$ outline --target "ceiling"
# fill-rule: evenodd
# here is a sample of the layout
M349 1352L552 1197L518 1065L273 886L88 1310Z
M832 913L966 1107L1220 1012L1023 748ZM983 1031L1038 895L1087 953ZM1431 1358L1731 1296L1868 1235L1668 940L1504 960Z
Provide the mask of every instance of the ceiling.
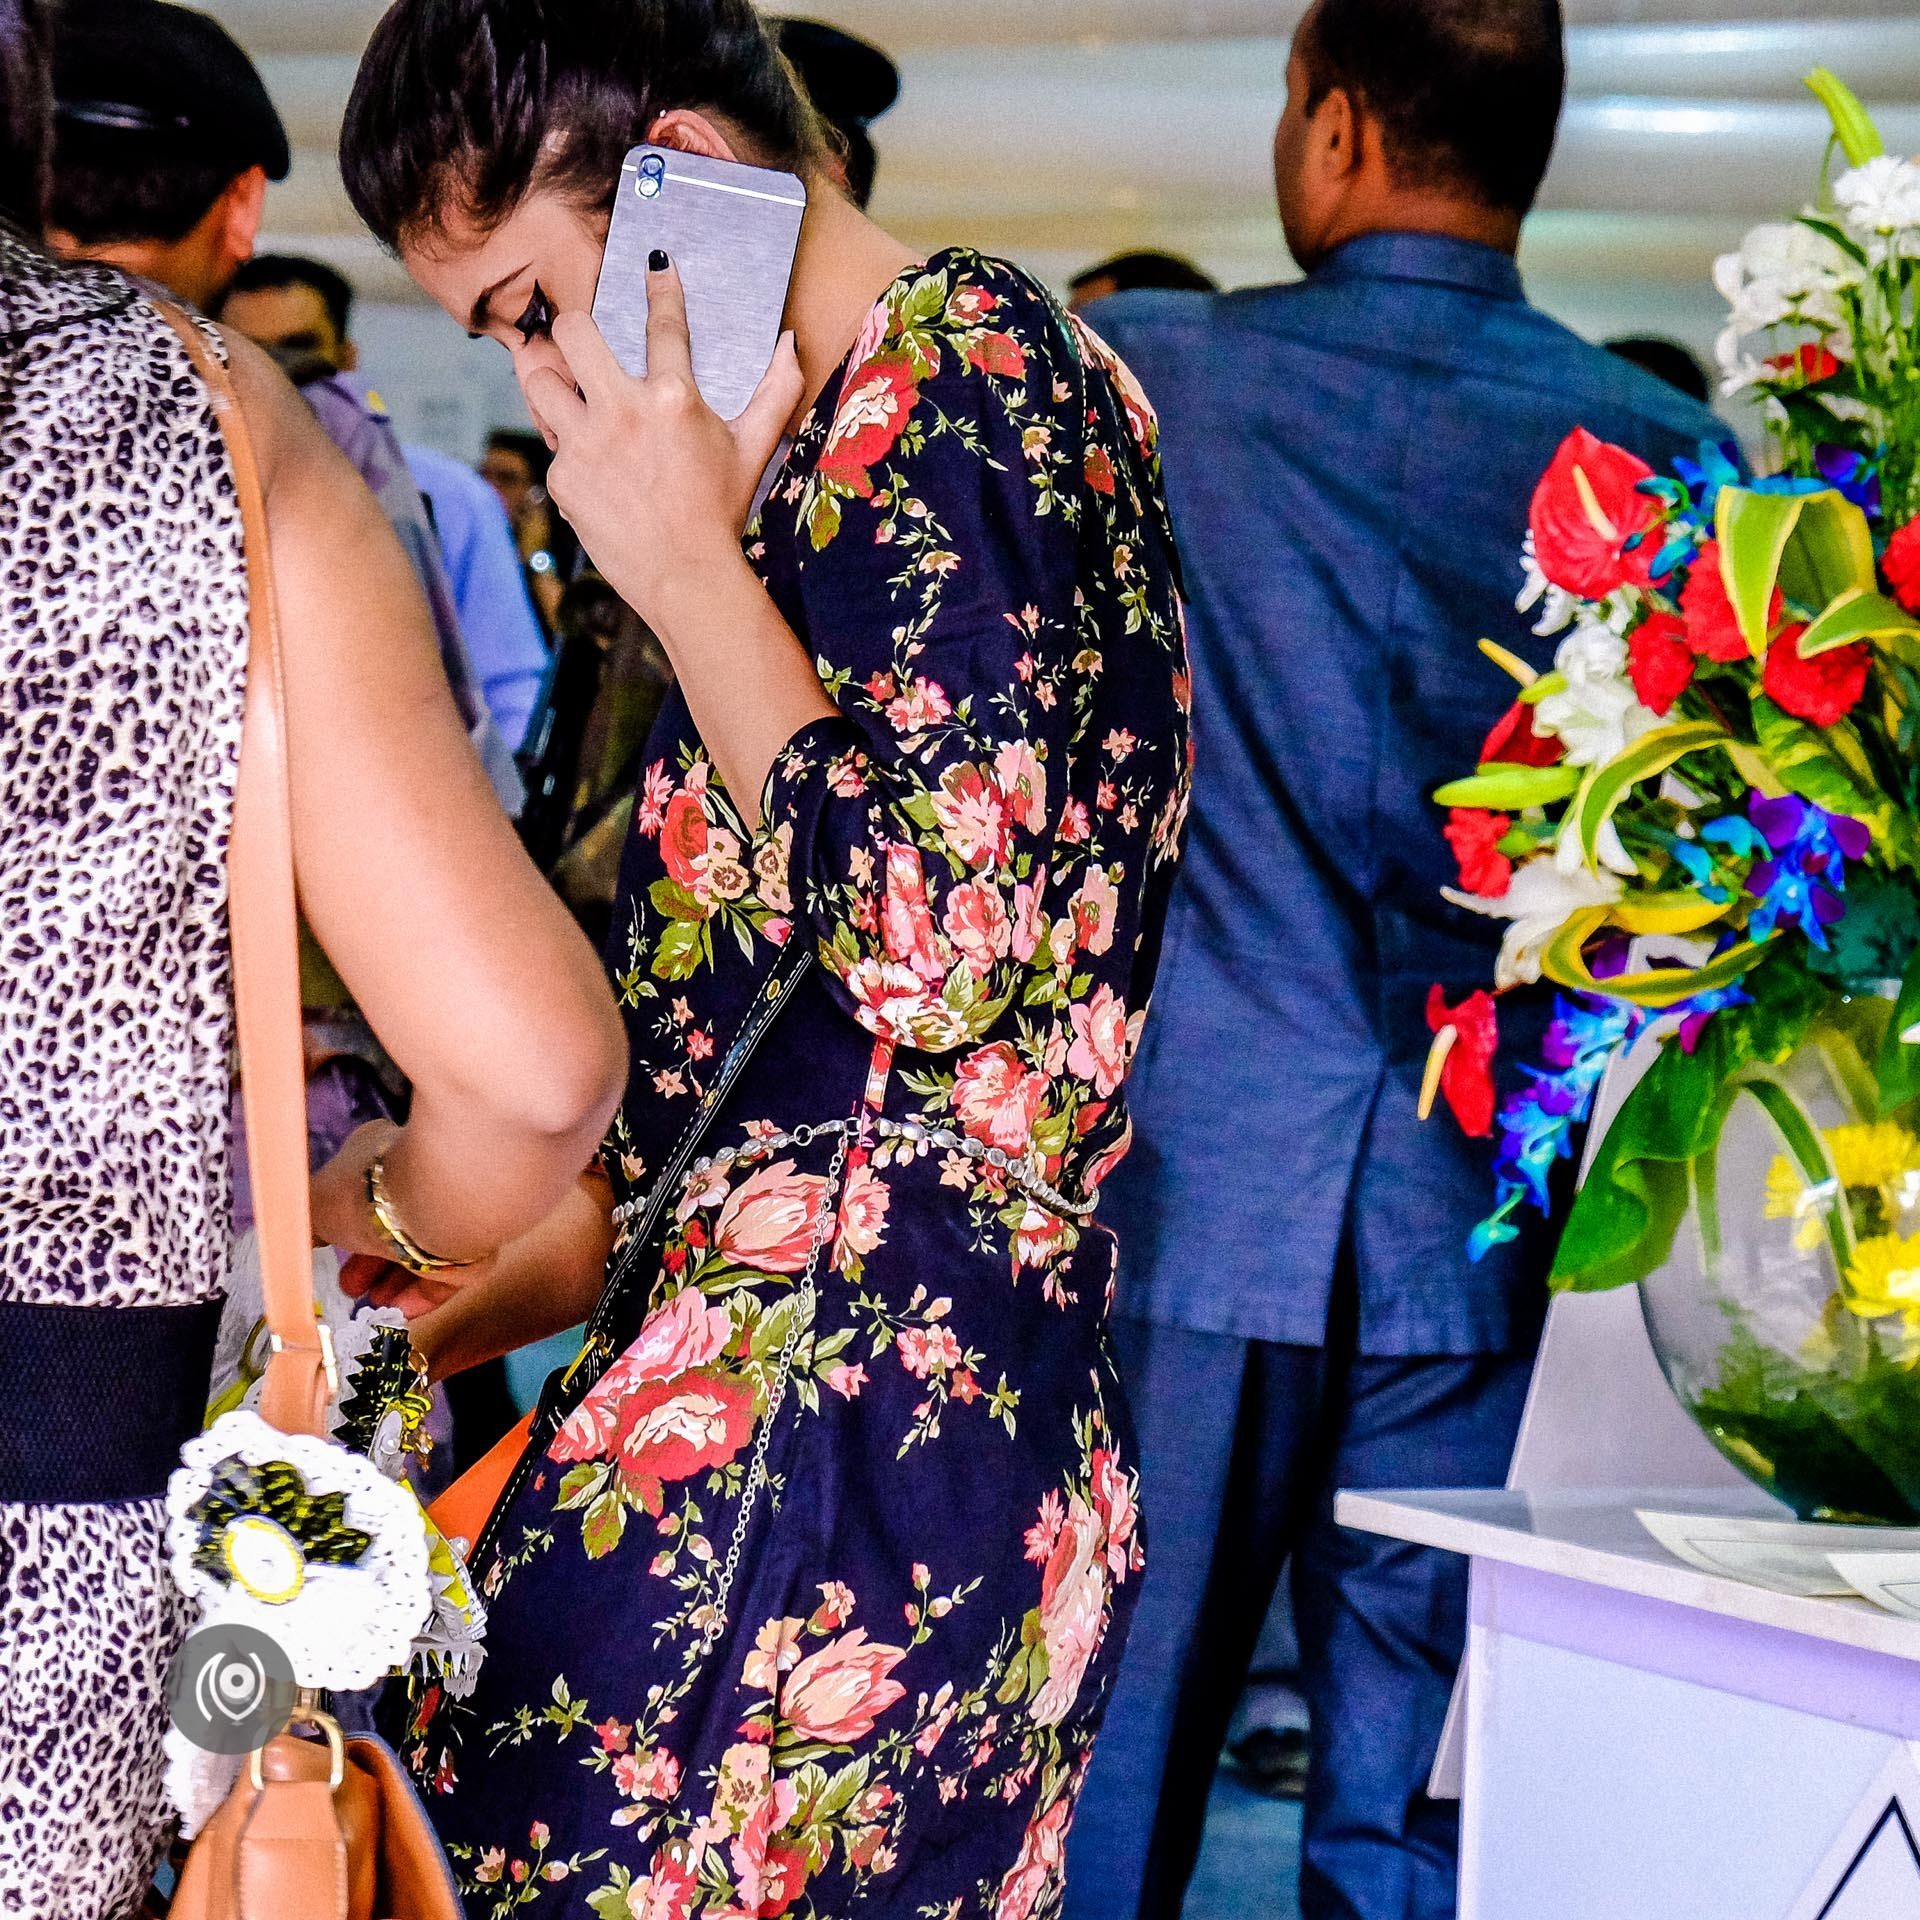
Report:
M1273 214L1268 155L1298 0L795 0L893 50L904 71L902 104L876 130L882 169L876 212L911 243L932 247L962 237L1057 277L1125 246L1167 245L1194 256L1231 283L1286 271ZM1573 98L1524 259L1532 278L1553 283L1563 309L1622 281L1703 290L1711 259L1749 220L1789 209L1809 193L1826 125L1799 79L1814 64L1831 65L1867 96L1896 150L1920 151L1920 10L1913 0L1568 0ZM268 203L273 242L333 258L375 298L410 299L406 280L357 227L330 157L345 93L381 0L205 0L256 55L295 137L296 170Z

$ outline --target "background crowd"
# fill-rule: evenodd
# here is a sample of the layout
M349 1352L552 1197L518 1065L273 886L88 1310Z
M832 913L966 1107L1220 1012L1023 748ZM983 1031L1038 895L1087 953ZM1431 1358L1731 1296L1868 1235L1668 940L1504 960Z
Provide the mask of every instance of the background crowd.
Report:
M1153 403L1186 603L1197 745L1193 811L1131 1089L1134 1148L1107 1185L1101 1217L1120 1237L1112 1335L1132 1409L1151 1564L1074 1824L1063 1909L1078 1920L1182 1911L1223 1752L1262 1793L1305 1800L1298 1905L1313 1920L1434 1920L1452 1912L1456 1810L1426 1791L1464 1632L1464 1569L1456 1560L1336 1527L1336 1488L1498 1484L1513 1447L1544 1307L1542 1233L1467 1261L1484 1178L1472 1145L1417 1118L1431 984L1476 981L1496 936L1438 896L1455 863L1430 790L1476 756L1496 713L1461 687L1462 650L1481 634L1546 665L1508 583L1534 479L1575 425L1661 464L1726 435L1687 349L1654 336L1590 345L1530 305L1514 257L1553 147L1565 87L1564 28L1556 0L1317 0L1272 84L1279 222L1304 281L1223 293L1191 262L1150 250L1090 263L1061 292L1130 366ZM289 170L287 133L254 63L213 19L158 0L64 0L55 32L55 136L45 235L60 256L108 263L158 284L272 355L394 531L425 600L459 720L524 848L595 945L607 942L649 738L674 679L662 641L598 571L547 490L549 445L521 419L501 420L469 464L402 437L356 346L354 285L331 265L262 247L266 188ZM404 1117L421 1097L316 941L303 971L313 1161L324 1165L368 1122ZM783 20L778 42L826 122L837 183L864 207L886 165L884 125L900 79L880 49L817 21ZM573 1345L560 1342L452 1375L450 1465L484 1454Z

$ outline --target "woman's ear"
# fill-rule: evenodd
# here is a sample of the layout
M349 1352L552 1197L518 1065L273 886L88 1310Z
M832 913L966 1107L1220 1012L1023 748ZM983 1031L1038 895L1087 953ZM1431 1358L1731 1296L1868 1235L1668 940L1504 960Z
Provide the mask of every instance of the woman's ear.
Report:
M648 144L697 154L725 161L738 161L744 158L715 120L695 109L670 109L657 117L648 129L646 140Z

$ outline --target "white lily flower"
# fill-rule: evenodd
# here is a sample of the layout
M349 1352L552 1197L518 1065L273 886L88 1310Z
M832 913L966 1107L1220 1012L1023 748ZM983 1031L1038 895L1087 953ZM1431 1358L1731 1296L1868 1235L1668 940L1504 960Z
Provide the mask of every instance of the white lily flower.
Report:
M1525 614L1538 607L1539 613L1531 631L1538 637L1549 637L1564 630L1573 620L1579 603L1576 596L1548 580L1539 564L1533 532L1529 529L1524 537L1521 557L1524 585L1515 602L1516 611Z
M1639 869L1626 849L1613 820L1608 818L1602 825L1596 839L1595 852L1601 867L1625 878L1637 877ZM1554 844L1554 862L1563 873L1572 873L1586 866L1585 854L1574 818L1570 812L1563 820Z
M1537 727L1558 736L1565 746L1567 763L1577 767L1604 765L1636 739L1659 724L1658 716L1640 702L1626 674L1629 647L1620 634L1585 612L1556 654L1556 667L1567 683L1564 689L1540 700L1535 709Z
M1572 873L1562 873L1553 858L1541 855L1516 868L1506 894L1496 897L1470 895L1453 888L1443 888L1444 897L1454 904L1489 917L1511 920L1496 966L1496 986L1502 989L1539 981L1544 950L1573 914L1589 907L1613 904L1623 892L1621 878L1611 873L1595 875L1582 866Z
M1762 224L1750 230L1737 252L1721 256L1714 265L1714 284L1730 305L1729 327L1742 335L1760 332L1787 321L1812 326L1825 332L1844 330L1844 314L1839 295L1858 284L1862 273L1857 263L1827 237L1798 221Z
M1882 154L1850 170L1833 183L1833 196L1847 227L1859 236L1886 241L1905 235L1920 235L1920 165L1913 160Z

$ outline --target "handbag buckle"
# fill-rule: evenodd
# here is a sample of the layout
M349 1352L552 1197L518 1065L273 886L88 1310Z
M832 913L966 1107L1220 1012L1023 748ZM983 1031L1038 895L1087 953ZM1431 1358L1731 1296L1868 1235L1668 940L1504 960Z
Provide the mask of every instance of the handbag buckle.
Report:
M311 1689L300 1689L288 1727L304 1723L322 1731L329 1749L330 1762L328 1786L330 1792L337 1792L343 1784L346 1766L344 1736L337 1720L318 1706L318 1693ZM267 1786L262 1767L265 1746L252 1751L247 1765L250 1783L256 1792L263 1792Z
M322 1367L330 1398L337 1401L340 1394L340 1379L331 1328L324 1320L316 1320L315 1329ZM292 1349L279 1333L269 1333L269 1343L274 1354L290 1351L305 1351L305 1348Z

